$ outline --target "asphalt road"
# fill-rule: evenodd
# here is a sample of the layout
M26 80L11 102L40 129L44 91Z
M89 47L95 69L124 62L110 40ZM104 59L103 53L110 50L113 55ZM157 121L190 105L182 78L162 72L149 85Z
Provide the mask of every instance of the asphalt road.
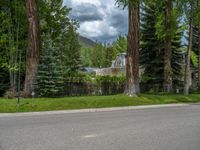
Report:
M128 110L107 112L89 113L64 114L56 115L27 116L13 117L0 117L0 150L200 150L200 105L191 105L189 106L166 108L156 108L136 110Z

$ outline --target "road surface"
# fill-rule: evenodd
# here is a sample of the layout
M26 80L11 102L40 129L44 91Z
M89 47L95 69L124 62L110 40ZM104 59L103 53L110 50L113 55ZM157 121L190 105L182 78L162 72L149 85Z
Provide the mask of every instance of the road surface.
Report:
M67 114L32 116L10 116L0 117L0 150L200 150L200 105L188 105L190 106L163 108L155 108L135 110L126 110L106 112L85 113Z

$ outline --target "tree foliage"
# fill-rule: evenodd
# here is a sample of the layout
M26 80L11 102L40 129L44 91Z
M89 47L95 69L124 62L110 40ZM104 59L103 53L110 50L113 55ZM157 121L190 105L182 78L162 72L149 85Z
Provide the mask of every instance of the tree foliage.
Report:
M40 10L41 32L42 36L41 40L43 43L41 51L43 53L38 76L37 85L40 96L57 96L62 93L63 87L63 78L64 76L73 74L78 71L81 66L80 51L80 46L78 42L78 36L76 32L76 27L77 25L75 21L69 19L68 14L70 10L65 6L61 5L63 4L62 0L44 0L40 2Z
M36 91L38 96L47 97L52 97L64 95L63 94L64 80L63 75L63 68L62 63L60 58L59 49L51 38L50 33L49 35L45 35L45 39L43 40L42 47L43 53L41 57L41 63L40 63L37 77L36 84Z
M163 66L164 62L164 39L159 37L157 34L157 23L160 20L156 17L158 12L160 12L160 8L158 8L156 3L149 3L143 6L143 11L141 17L141 49L140 53L141 65L143 66L144 72L142 76L142 82L149 85L149 87L158 86L161 88L164 81L164 70ZM172 38L172 56L171 60L172 68L172 79L174 86L180 86L183 81L183 58L184 54L182 50L181 37L182 39L182 28L178 25L180 24L178 18L176 22L177 27L174 35Z
M113 59L115 59L119 53L126 53L127 49L127 37L125 36L120 36L122 35L118 36L117 40L114 42L112 46L113 46Z
M21 0L0 0L0 19L2 20L0 23L0 70L4 70L0 74L1 86L2 91L0 93L4 93L6 89L12 88L17 89L17 85L20 78L20 83L24 81L24 77L26 66L25 64L26 58L25 59L26 54L28 39L27 14L25 6L25 1ZM41 0L37 2L41 31L40 34L42 35L40 43L44 43L46 39L53 41L53 46L52 50L56 48L59 53L58 57L61 61L61 65L66 67L62 69L66 72L71 71L77 71L81 64L80 53L80 46L77 39L77 35L76 31L78 25L76 21L70 19L68 14L71 9L70 9L63 5L63 0ZM44 45L41 45L40 52L43 58L46 50ZM41 60L41 64L43 63Z
M22 0L11 0L13 1L6 0L2 0L0 3L0 21L1 19L0 26L0 70L2 70L0 73L0 78L3 90L1 93L6 92L4 91L10 88L18 89L17 88L18 76L19 68L21 71L22 76L24 75L25 65L25 56L27 44L27 24L26 19L25 2ZM21 78L19 82L21 82L22 78Z

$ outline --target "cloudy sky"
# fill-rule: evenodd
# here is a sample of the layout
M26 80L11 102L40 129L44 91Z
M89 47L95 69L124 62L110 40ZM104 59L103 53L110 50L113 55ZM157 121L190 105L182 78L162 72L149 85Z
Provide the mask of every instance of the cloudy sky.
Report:
M80 24L80 29L79 27L78 32L82 35L95 41L97 40L103 42L110 42L114 41L117 37L119 34L123 35L127 34L128 19L127 18L127 10L123 10L122 8L118 8L115 4L115 0L65 0L65 4L72 9L71 14L70 12L70 17L78 20Z

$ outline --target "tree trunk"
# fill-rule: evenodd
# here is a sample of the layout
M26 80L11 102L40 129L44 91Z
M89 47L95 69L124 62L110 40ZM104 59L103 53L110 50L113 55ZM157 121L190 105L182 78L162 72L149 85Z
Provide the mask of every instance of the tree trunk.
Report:
M165 29L166 33L164 47L165 45L164 58L164 81L163 85L165 93L166 92L170 92L172 89L172 70L171 63L172 49L171 47L172 43L172 39L170 33L171 35L171 21L172 5L172 1L170 0L165 0Z
M192 36L193 32L192 25L192 18L190 18L189 29L189 41L187 55L186 61L185 72L185 83L184 90L184 94L187 95L189 94L190 82L191 73L190 66L191 55L192 47Z
M39 61L39 57L40 39L39 24L39 20L37 12L37 9L36 0L26 0L26 5L28 20L28 42L28 46L26 60L26 74L24 88L24 92L29 95L31 94L31 93L34 89L34 83L37 73Z
M199 27L199 32L198 30L199 34L198 39L199 37L198 41L199 39L198 44L198 49L199 57L198 70L198 87L200 91L200 29Z
M126 94L128 94L130 96L138 96L136 95L140 92L139 81L139 6L137 5L129 5L129 22L128 41L127 54L126 73L127 80L126 87Z

